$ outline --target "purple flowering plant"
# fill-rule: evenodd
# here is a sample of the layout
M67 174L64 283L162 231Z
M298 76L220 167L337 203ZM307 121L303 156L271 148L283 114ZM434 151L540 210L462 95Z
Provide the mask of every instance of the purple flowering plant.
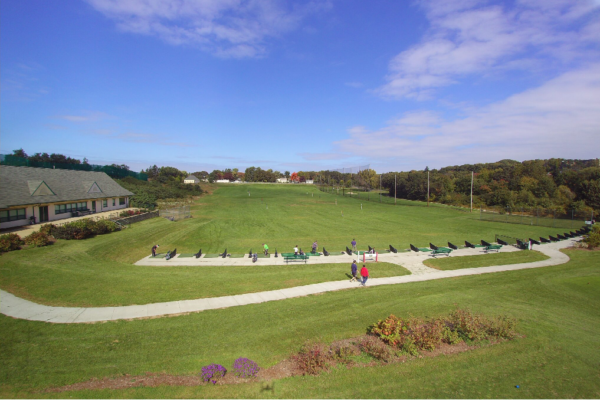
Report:
M204 382L211 382L216 385L217 380L225 376L227 370L224 366L214 363L207 366L203 367L201 371L202 371L201 375Z
M239 357L241 358L236 359L233 366L234 373L237 377L246 378L255 377L260 369L257 364L257 363L247 358L243 358Z

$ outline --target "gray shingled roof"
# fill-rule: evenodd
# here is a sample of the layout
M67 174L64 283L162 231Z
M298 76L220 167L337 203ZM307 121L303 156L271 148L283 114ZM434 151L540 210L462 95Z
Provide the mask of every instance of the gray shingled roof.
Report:
M0 165L0 208L6 208L14 206L51 203L69 201L81 201L91 199L131 196L135 194L122 187L104 172L96 172L9 166ZM101 192L88 192L94 183L100 188ZM50 190L45 189L44 182ZM42 195L33 195L37 193Z
M191 174L189 176L184 179L184 181L187 180L193 180L195 182L200 182L199 178L198 178L195 176Z

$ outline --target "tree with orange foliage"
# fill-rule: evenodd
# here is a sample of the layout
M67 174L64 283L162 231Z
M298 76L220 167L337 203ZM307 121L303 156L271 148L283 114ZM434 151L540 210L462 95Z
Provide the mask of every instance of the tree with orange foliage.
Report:
M299 180L299 178L297 172L293 172L291 175L290 180L293 182L298 182Z

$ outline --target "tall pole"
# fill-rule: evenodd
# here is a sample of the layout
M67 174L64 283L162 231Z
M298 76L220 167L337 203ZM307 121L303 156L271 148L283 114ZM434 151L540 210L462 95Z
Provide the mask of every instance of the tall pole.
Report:
M471 190L471 194L470 207L470 212L472 212L473 206L473 177L474 175L472 170Z
M395 173L395 206L396 204L396 197L397 181L397 176Z
M381 202L381 197L382 181L382 175L380 175L380 188L379 199L380 204Z
M429 170L428 172L428 176L427 191L427 205L429 208Z

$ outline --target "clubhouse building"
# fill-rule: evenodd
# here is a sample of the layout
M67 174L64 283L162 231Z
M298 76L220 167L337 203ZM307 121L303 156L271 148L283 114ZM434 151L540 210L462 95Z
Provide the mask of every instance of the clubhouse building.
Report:
M135 194L122 187L104 172L76 171L71 170L22 167L0 165L0 229L11 228L30 224L31 222L40 223L59 220L76 216L82 213L92 213L122 209L129 207L129 197Z

